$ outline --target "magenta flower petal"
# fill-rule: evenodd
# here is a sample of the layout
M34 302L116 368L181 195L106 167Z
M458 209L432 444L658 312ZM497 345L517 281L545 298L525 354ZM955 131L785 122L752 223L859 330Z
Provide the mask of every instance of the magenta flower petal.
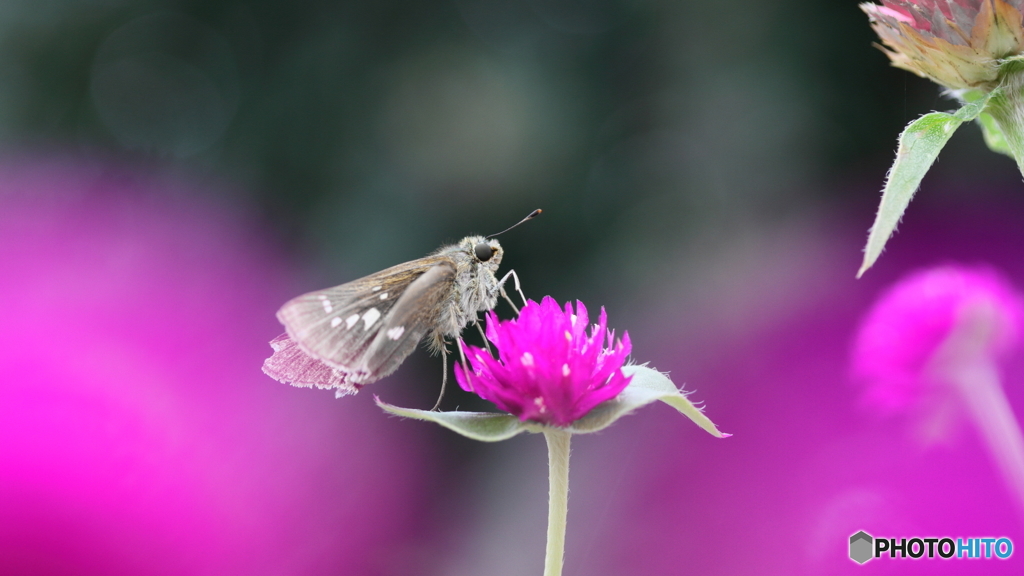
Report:
M894 286L878 300L862 323L855 341L852 366L854 377L867 384L865 401L885 410L902 409L914 402L928 381L925 371L934 354L955 329L965 312L976 306L989 306L992 310L994 323L984 347L995 359L1016 345L1024 315L1021 295L995 271L987 268L971 268L949 265L921 271L910 275Z
M558 426L566 426L579 419L599 404L616 397L630 382L621 369L632 348L627 332L619 342L607 327L607 317L604 309L588 334L589 315L585 306L578 301L575 310L567 303L563 309L549 296L539 303L529 300L517 319L500 322L492 311L487 314L487 338L498 348L499 356L496 360L484 349L467 346L466 352L472 371L468 373L458 364L455 369L456 379L463 389L477 394L524 421L528 420Z

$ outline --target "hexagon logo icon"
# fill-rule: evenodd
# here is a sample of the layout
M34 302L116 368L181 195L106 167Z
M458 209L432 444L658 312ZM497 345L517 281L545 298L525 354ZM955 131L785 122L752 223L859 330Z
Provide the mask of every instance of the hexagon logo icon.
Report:
M851 536L849 542L849 555L851 559L859 564L863 564L872 558L873 537L863 531L859 531Z

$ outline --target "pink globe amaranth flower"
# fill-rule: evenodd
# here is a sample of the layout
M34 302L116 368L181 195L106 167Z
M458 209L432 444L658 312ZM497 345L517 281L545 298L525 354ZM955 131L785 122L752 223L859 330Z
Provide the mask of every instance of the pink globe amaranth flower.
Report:
M517 319L499 322L493 311L487 314L487 338L498 348L499 358L495 359L485 350L468 345L466 352L473 372L467 372L458 364L455 368L456 379L463 389L477 394L524 421L528 420L558 426L566 426L579 419L599 404L617 396L630 382L620 369L632 349L628 333L624 333L621 341L614 340L614 331L607 330L607 316L603 307L598 321L587 336L588 314L583 302L577 302L575 314L569 302L562 310L553 298L545 297L540 304L529 300Z
M1024 28L1022 24L1022 0L883 0L881 4L865 3L859 7L869 15L872 26L885 46L883 50L895 66L928 78L951 89L981 88L988 90L994 88L999 74L1000 60L1024 52Z
M892 287L879 298L862 323L855 341L852 366L854 378L867 384L865 400L868 404L886 410L904 409L915 401L929 381L928 366L935 354L967 316L981 309L985 309L990 325L983 336L985 341L976 343L982 351L994 358L1002 356L1016 344L1024 317L1021 295L997 272L988 268L975 268L947 265L913 273Z

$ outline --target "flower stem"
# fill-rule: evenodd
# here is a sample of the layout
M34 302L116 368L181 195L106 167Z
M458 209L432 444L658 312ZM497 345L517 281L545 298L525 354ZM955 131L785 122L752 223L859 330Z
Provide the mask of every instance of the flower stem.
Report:
M989 349L998 323L996 310L990 302L978 302L961 312L958 327L947 339L933 361L934 367L960 394L973 421L1015 500L1019 511L1024 518L1024 436L1002 387L996 364Z
M1024 438L1000 382L996 366L991 362L979 362L965 366L956 374L955 383L960 390L970 413L992 457L1000 470L1007 485L1017 502L1019 512L1024 513Z
M986 109L994 120L1003 138L1000 144L1001 151L1009 151L1017 163L1019 169L1024 175L1024 62L1017 60L1004 64L1001 70L1002 79L997 90L993 92L992 97Z
M561 576L563 563L568 503L568 481L571 432L559 429L549 429L544 432L547 443L549 456L549 504L547 542L544 576Z

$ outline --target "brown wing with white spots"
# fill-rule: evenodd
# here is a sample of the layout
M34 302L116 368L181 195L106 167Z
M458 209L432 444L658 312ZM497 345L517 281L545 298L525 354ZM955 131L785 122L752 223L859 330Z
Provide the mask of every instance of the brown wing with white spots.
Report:
M414 349L427 333L436 328L441 303L451 295L456 273L455 267L450 262L443 262L432 267L410 284L385 318L375 338L368 348L357 370L382 377L393 372Z
M387 316L403 294L416 280L433 267L443 266L451 269L454 279L454 266L444 257L427 257L402 264L336 287L312 292L296 297L282 306L277 315L290 337L301 351L329 367L348 374L348 381L354 384L364 384L375 380L382 376L365 370L365 355L372 342L376 339ZM428 327L419 331L424 334Z

